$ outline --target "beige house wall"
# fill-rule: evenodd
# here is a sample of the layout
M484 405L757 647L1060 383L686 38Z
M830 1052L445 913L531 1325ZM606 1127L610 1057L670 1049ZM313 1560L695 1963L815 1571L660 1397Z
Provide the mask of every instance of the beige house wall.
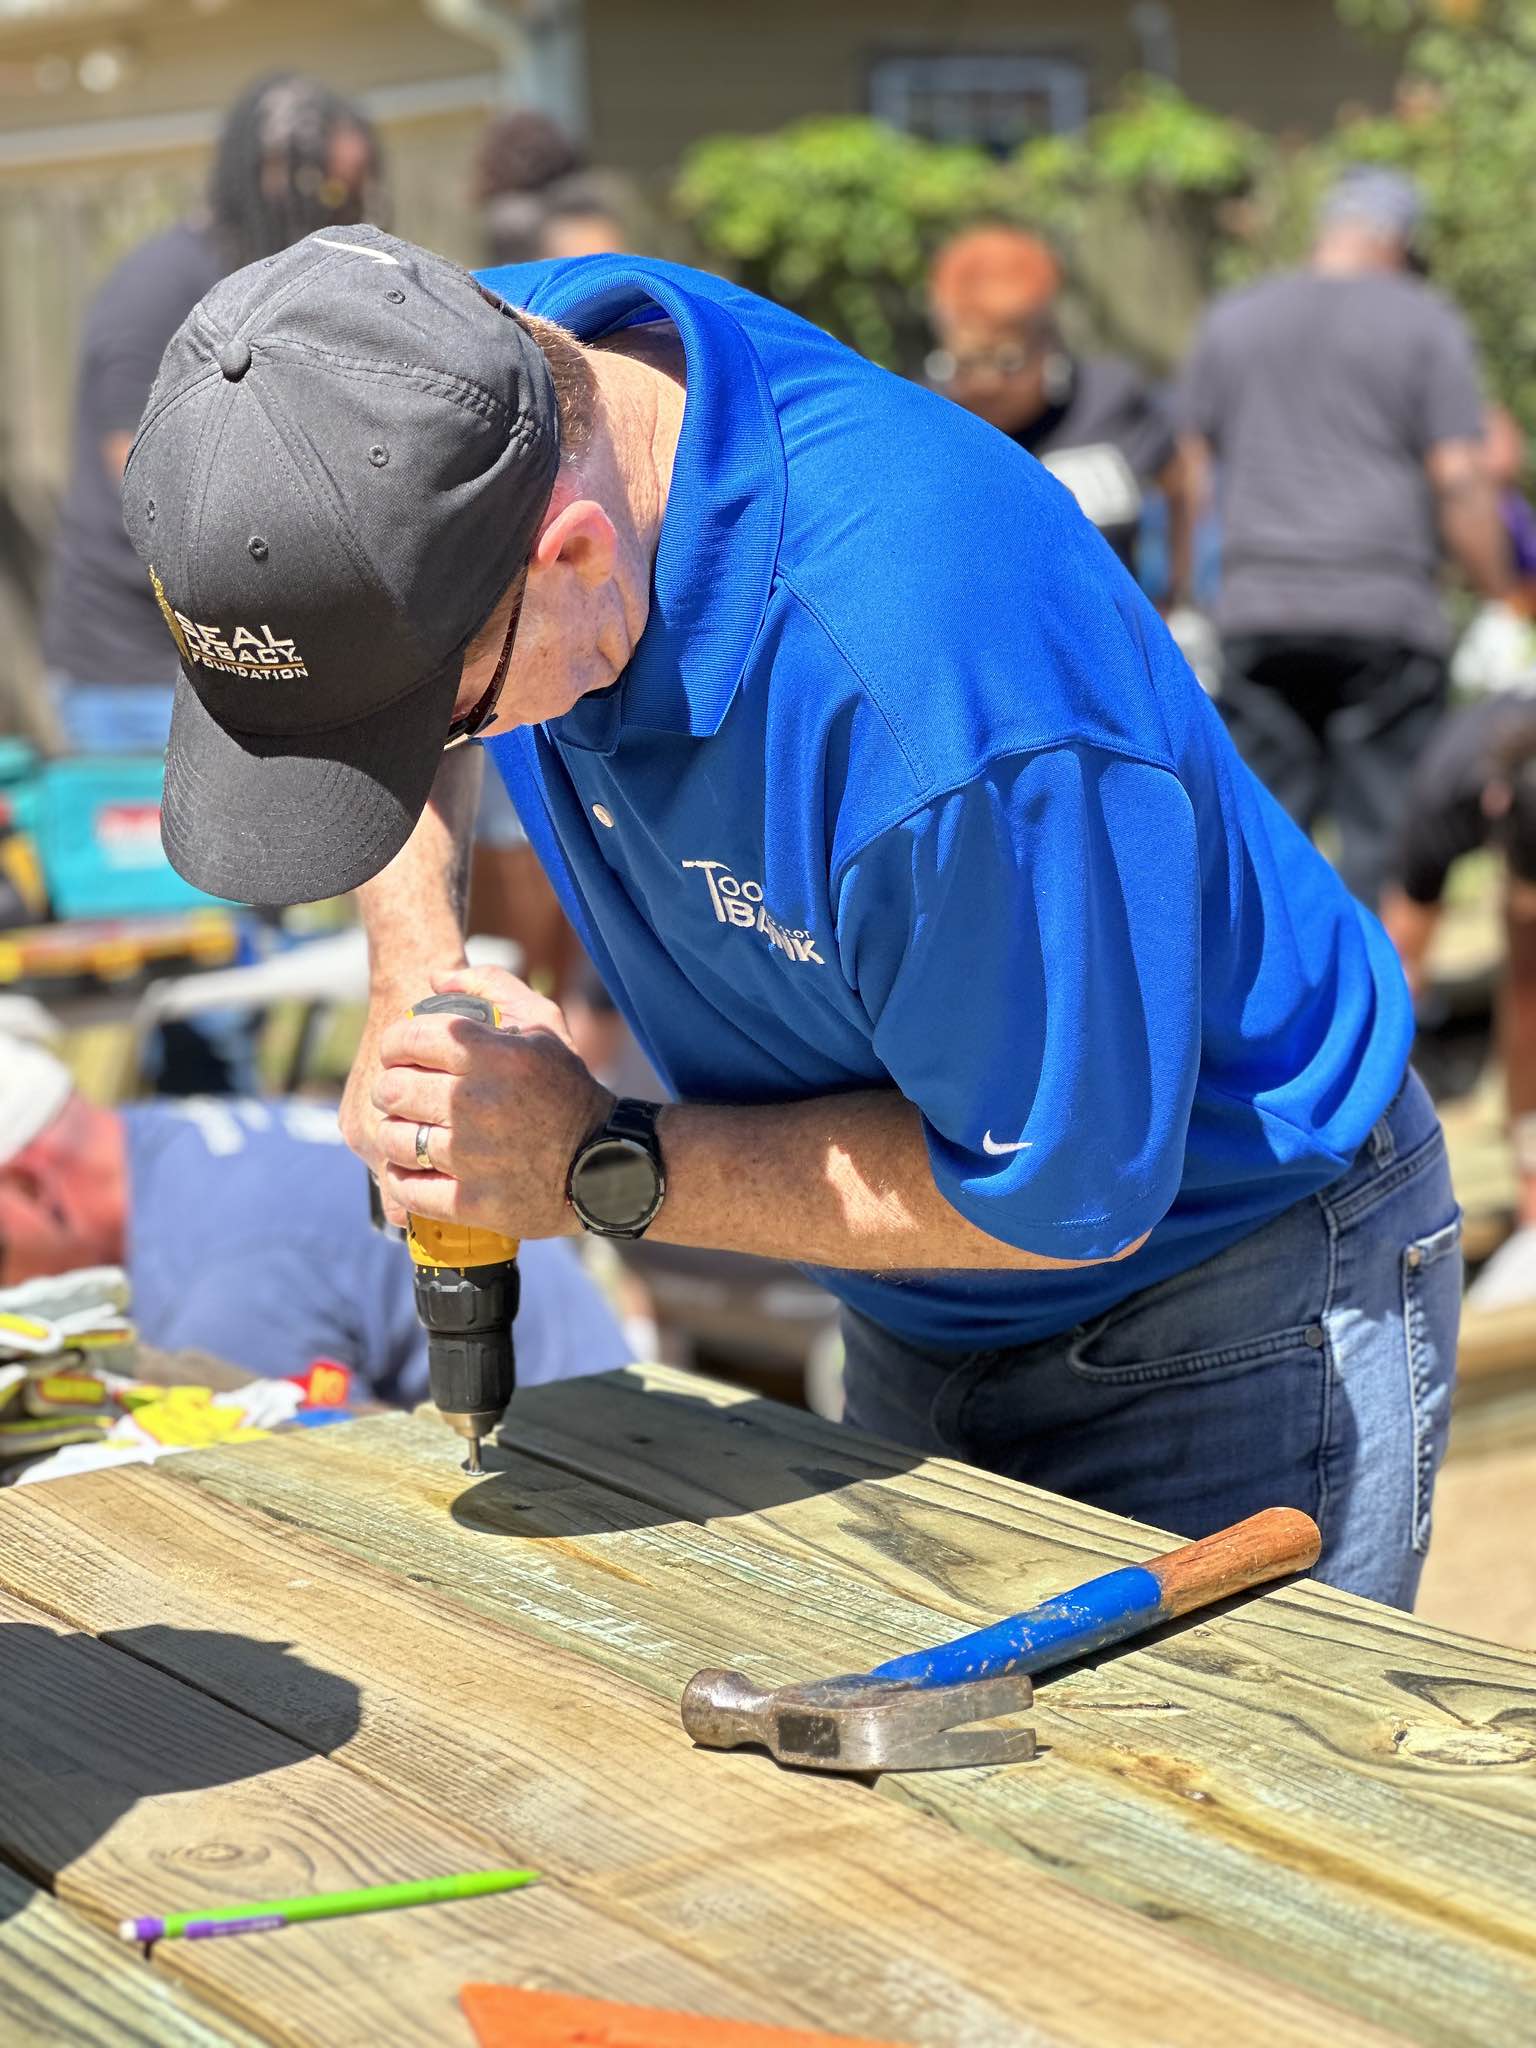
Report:
M71 10L0 19L0 138L11 144L29 131L60 127L110 125L147 116L166 117L222 108L252 77L285 67L312 71L347 92L425 83L494 69L489 50L434 23L418 0L265 0L231 0L210 10L178 0L128 0L128 4L86 15ZM108 92L90 92L78 82L78 61L92 50L116 53L125 65L123 82ZM74 74L57 90L38 83L38 65Z
M665 168L692 140L721 131L762 131L807 114L866 111L868 61L877 53L999 50L1072 59L1086 66L1092 99L1101 104L1141 59L1126 0L975 0L946 10L927 0L741 0L586 0L589 94L595 143L610 161L649 173ZM1344 103L1387 104L1394 70L1392 50L1344 34L1331 0L1176 0L1170 9L1177 40L1179 85L1194 98L1274 130L1321 131Z

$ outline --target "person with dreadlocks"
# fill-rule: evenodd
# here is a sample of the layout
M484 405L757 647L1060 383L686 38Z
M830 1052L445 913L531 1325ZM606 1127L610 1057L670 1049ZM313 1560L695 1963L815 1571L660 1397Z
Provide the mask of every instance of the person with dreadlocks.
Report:
M195 303L226 274L326 227L355 224L375 213L380 167L374 132L360 108L312 78L285 72L254 81L232 105L220 130L205 209L134 249L109 276L86 312L79 358L72 467L57 530L43 624L43 647L51 695L65 739L76 751L160 752L168 731L175 673L158 607L123 527L119 494L128 451L166 345Z

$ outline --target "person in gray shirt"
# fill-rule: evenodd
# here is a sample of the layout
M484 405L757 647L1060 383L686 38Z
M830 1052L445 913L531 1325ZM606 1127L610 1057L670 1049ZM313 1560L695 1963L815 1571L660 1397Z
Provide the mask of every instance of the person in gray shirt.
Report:
M1361 168L1344 175L1327 199L1310 265L1220 298L1208 314L1183 375L1180 406L1192 466L1215 476L1222 531L1222 582L1215 615L1224 646L1220 705L1243 757L1305 829L1328 813L1338 834L1338 866L1351 889L1374 907L1392 851L1412 765L1446 706L1449 629L1438 586L1443 551L1481 596L1499 599L1511 588L1507 543L1483 450L1484 405L1474 345L1460 314L1415 272L1414 241L1422 207L1414 184L1395 173Z

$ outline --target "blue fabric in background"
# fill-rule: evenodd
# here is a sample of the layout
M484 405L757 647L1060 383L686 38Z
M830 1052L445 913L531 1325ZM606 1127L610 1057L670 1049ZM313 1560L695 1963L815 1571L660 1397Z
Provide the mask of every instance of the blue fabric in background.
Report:
M351 1366L363 1390L380 1401L412 1403L428 1396L425 1339L414 1310L411 1263L403 1243L372 1229L365 1168L342 1141L332 1105L300 1099L265 1101L208 1097L125 1106L129 1183L127 1264L134 1321L146 1341L160 1348L201 1348L264 1377L299 1373L318 1355ZM522 1300L514 1329L520 1385L613 1369L634 1356L612 1313L567 1241L526 1242L521 1249Z
M1104 1260L1151 1231L1134 1260L1063 1273L822 1273L837 1294L892 1331L956 1349L1022 1343L1069 1327L1222 1249L1341 1173L1398 1087L1412 1034L1408 995L1386 936L1239 761L1214 710L1143 595L1060 486L1009 440L948 402L869 365L805 322L715 277L625 256L484 272L492 290L592 340L658 312L677 322L690 379L646 630L623 678L561 718L490 743L527 831L654 1066L679 1097L752 1104L894 1085L921 1111L936 1184L954 1207L1002 1243L1067 1259Z

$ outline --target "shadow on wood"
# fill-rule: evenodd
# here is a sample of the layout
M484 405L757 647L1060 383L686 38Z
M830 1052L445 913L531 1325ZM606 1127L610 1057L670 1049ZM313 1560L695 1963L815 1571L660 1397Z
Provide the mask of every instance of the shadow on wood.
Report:
M48 1886L100 1840L142 1799L221 1786L270 1772L287 1752L255 1720L235 1720L190 1687L170 1685L162 1671L202 1656L240 1673L253 1699L268 1702L276 1726L300 1710L312 1743L327 1752L354 1736L360 1722L359 1691L350 1681L308 1665L288 1643L157 1625L127 1628L96 1637L13 1620L0 1623L0 1810L0 1853ZM15 1905L13 1896L0 1888L0 1920ZM101 1740L102 1721L112 1723L114 1740Z
M597 1390L628 1387L619 1373L532 1387L517 1397L502 1427L504 1447L485 1447L486 1479L459 1491L449 1506L454 1522L473 1533L505 1537L577 1537L709 1517L717 1497L741 1513L772 1509L855 1485L865 1479L912 1471L923 1462L923 1454L882 1442L877 1466L851 1434L845 1451L808 1444L804 1461L769 1463L757 1455L764 1419L741 1389L701 1382L708 1390L698 1395L669 1388L648 1390L625 1423L588 1446ZM701 1492L698 1506L682 1511L661 1469L647 1484L653 1458L664 1469L678 1441L702 1440L708 1446L696 1475ZM614 1454L625 1459L624 1499L567 1484L561 1474L611 1487ZM524 1452L525 1440L547 1470L532 1472Z

